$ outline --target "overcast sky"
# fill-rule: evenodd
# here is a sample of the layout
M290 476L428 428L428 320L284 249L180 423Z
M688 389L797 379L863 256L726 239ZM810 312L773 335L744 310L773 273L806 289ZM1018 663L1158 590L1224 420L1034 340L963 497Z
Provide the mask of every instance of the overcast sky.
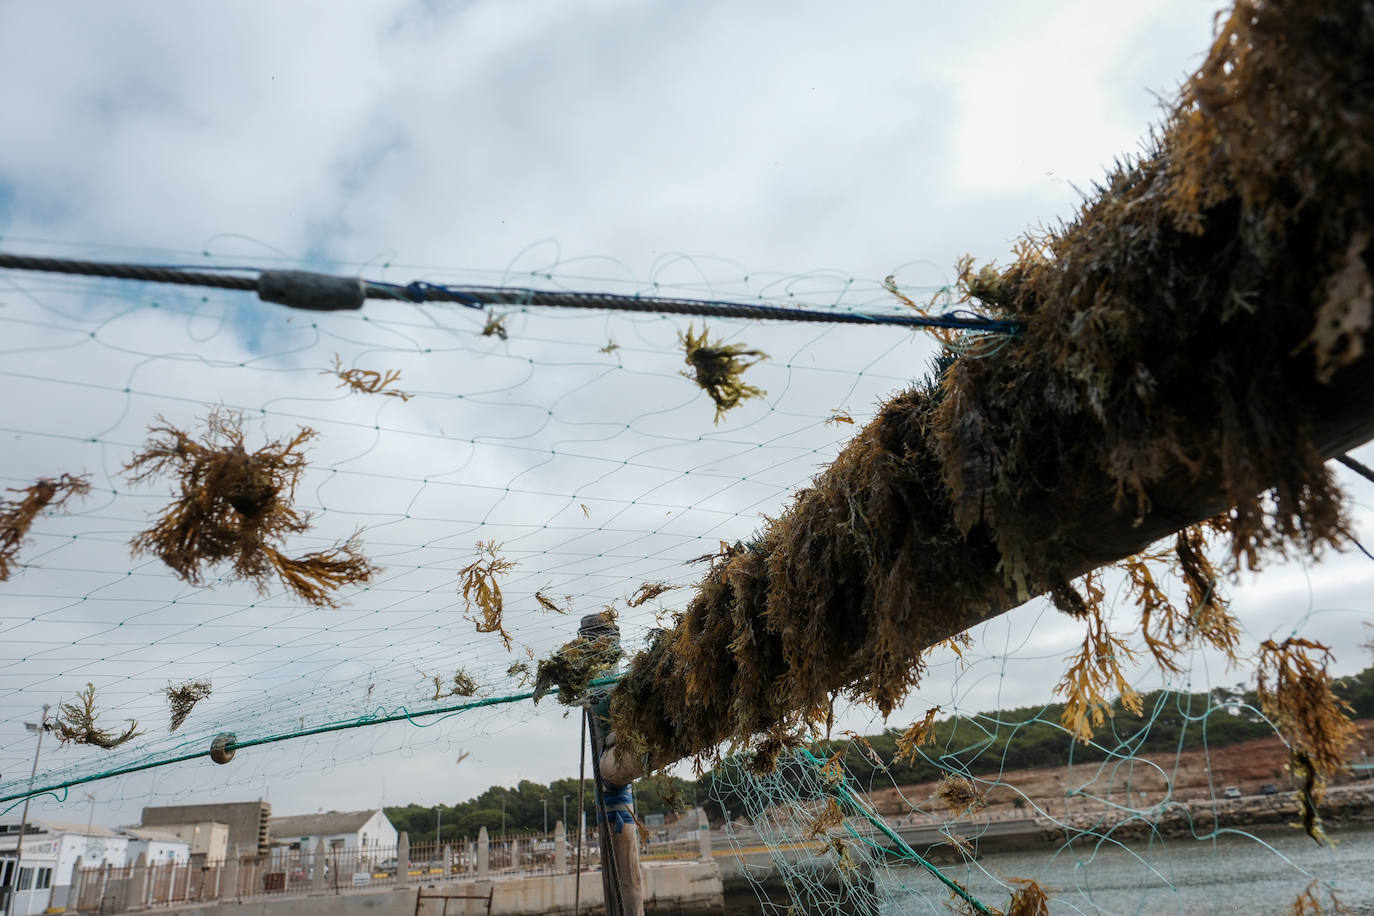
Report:
M635 3L631 2L1 5L0 249L181 263L323 265L381 277L776 298L821 306L891 308L878 287L888 273L920 295L950 281L956 257L1002 258L1023 230L1067 217L1113 158L1132 152L1209 42L1214 4ZM384 710L432 707L423 678L465 667L491 696L518 691L509 662L551 650L574 633L577 616L628 595L649 578L689 584L700 572L685 561L753 531L832 457L853 429L823 422L837 409L863 423L879 402L925 371L931 341L894 330L715 322L712 330L770 353L749 377L769 392L713 425L710 402L678 373L680 319L511 311L508 340L480 336L484 316L474 311L371 303L361 315L294 315L249 297L0 274L5 487L64 472L91 474L94 492L70 517L39 520L21 572L0 587L0 789L24 784L33 746L20 723L93 682L110 719L138 717L150 734L116 753L47 748L41 771L76 771L204 746L217 731L269 735ZM297 496L318 524L292 546L314 550L357 530L384 572L371 589L346 592L340 611L317 610L239 584L192 589L126 545L167 498L166 484L132 490L118 472L157 415L187 426L214 404L246 410L252 443L312 425L311 472ZM93 792L98 822L131 823L143 804L268 797L279 814L466 799L489 785L575 774L578 724L548 702L464 713L423 729L406 723L245 751L227 768L204 761L90 785L42 808L79 821ZM1078 629L1038 603L979 628L967 668L945 658L893 724L903 725L933 704L967 712L1047 698ZM1362 669L1372 563L1345 558L1320 564L1297 562L1235 584L1236 607L1254 640L1299 630L1337 644L1339 671ZM514 654L464 620L456 574L490 538L518 563L506 585ZM346 395L321 373L337 353L347 366L399 370L411 400ZM209 677L216 690L178 735L168 735L159 690L170 682ZM1187 683L1195 689L1249 679L1200 653ZM628 644L640 644L656 609L646 605L622 618ZM574 597L569 617L537 611L536 590ZM883 724L858 710L846 720L860 729ZM686 590L665 594L663 608L681 607ZM1351 481L1356 504L1371 485Z

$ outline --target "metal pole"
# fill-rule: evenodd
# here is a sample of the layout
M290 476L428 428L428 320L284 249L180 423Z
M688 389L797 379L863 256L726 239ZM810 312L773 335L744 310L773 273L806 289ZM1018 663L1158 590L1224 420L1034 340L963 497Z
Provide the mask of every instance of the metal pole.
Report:
M543 805L543 833L547 835L548 833L547 818L547 806L548 798L546 797L542 799Z
M588 711L584 706L580 735L579 802L578 808L579 814L578 839L576 853L574 902L575 902L574 916L580 916L580 890L582 878L582 858L583 844L586 836L584 788L585 778L585 767L587 744Z
M638 831L633 815L633 798L630 783L610 782L602 776L600 758L615 741L609 727L609 692L605 690L589 713L591 754L596 794L606 915L611 916L644 916L640 877ZM610 638L618 647L620 634L617 626L598 613L582 617L578 634L588 640Z
M96 795L93 793L85 793L90 802L90 808L88 814L88 827L85 839L85 849L84 856L89 857L92 851L91 834L93 819L94 806L96 801Z
M6 916L13 916L14 904L18 892L23 841L26 833L30 796L25 796L19 833L16 843L15 865L10 887L10 893L7 903ZM40 724L37 728L38 736L28 789L32 793L41 750L42 739L46 726L46 718L51 705L43 704ZM27 727L33 723L25 723Z

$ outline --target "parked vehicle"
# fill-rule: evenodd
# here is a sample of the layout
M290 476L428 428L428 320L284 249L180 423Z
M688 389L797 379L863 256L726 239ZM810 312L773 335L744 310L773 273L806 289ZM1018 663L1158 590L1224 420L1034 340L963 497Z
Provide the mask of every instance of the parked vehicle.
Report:
M1223 797L1232 799L1243 797L1240 789L1235 786L1227 786L1223 791Z
M556 847L554 840L541 840L533 842L533 850L536 861L542 863L552 863L555 858ZM570 862L574 853L572 843L564 839L564 850Z
M313 864L301 866L299 865L291 869L289 873L289 877L292 882L305 881L313 880L314 872L314 868ZM330 867L327 861L324 864L324 874L327 879L330 874Z
M1276 784L1272 783L1261 784L1259 788L1259 795L1274 795L1279 793L1279 790Z

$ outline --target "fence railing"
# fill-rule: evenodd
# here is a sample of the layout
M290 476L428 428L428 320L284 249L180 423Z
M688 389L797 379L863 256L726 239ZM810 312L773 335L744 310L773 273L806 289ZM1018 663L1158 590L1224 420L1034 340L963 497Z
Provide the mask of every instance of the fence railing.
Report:
M244 855L224 861L145 864L120 867L105 866L77 871L67 892L67 907L83 913L112 913L148 907L173 906L212 900L355 893L400 885L430 885L480 879L572 873L579 866L577 834L532 834L460 839L445 842L395 847L306 848L278 847L259 855ZM694 838L644 844L641 854L646 861L698 858L700 840ZM598 832L591 828L582 839L580 867L583 872L600 869L601 861Z

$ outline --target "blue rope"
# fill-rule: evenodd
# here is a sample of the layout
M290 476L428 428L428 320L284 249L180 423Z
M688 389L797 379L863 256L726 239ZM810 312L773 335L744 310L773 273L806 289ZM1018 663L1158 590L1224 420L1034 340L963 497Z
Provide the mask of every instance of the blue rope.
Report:
M601 804L597 812L598 823L602 823L604 809L604 822L611 824L615 833L620 834L626 824L632 826L636 823L633 808L633 795L631 786L608 786L601 793Z

